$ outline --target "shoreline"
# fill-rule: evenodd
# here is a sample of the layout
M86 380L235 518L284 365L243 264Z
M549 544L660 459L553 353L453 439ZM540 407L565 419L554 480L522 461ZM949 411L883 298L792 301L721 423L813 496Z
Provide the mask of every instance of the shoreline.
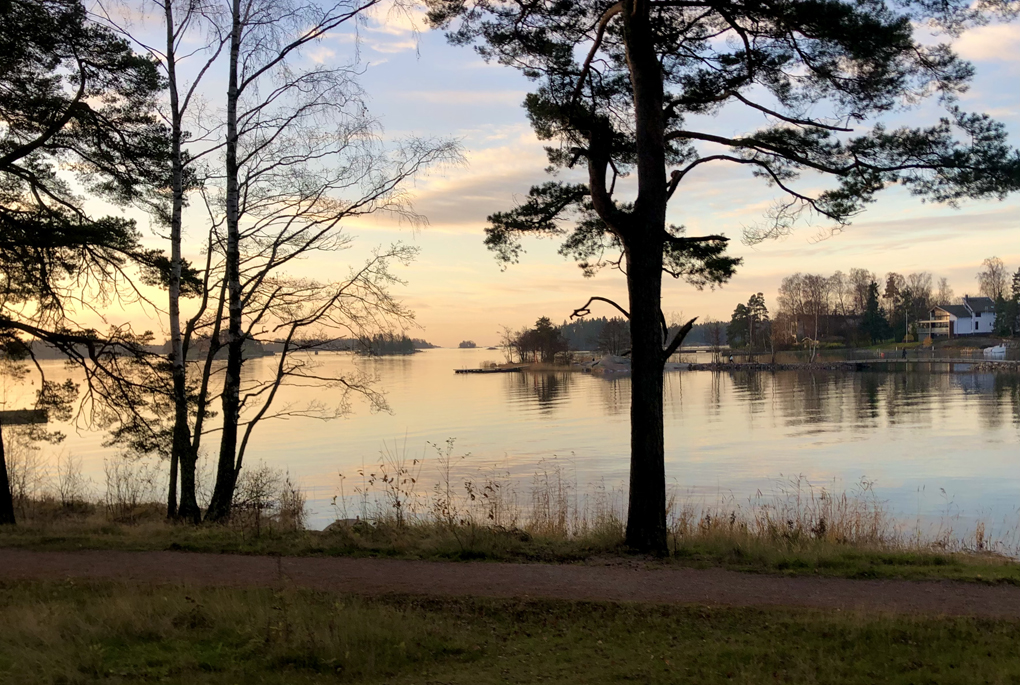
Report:
M898 359L887 359L802 362L667 362L663 372L688 371L760 371L764 372L793 371L873 372L880 371L893 373L923 370L928 372L945 373L1020 373L1020 360L998 360L955 358L917 359ZM564 373L568 372L598 375L629 375L630 370L595 370L578 364L564 365L540 363L526 365L516 364L512 367L471 370L454 369L456 373L504 373L511 372L534 373Z
M963 359L953 359L946 358L929 360L917 359L886 359L780 363L764 362L726 362L692 363L686 365L686 371L799 371L803 370L857 372L880 371L893 372L916 371L918 366L926 366L928 372L959 373L987 373L991 372L1020 373L1020 361L1007 360ZM899 368L909 365L916 368Z

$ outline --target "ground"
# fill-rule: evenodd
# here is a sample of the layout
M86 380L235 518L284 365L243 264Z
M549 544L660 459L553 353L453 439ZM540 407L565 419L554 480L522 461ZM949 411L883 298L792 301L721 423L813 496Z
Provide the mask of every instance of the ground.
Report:
M987 584L950 581L863 580L800 576L789 577L742 573L715 568L700 569L665 566L651 560L617 560L579 564L525 564L486 562L446 562L393 559L276 557L166 552L126 552L108 551L50 552L4 549L0 551L0 581L37 580L67 580L156 582L209 586L258 587L294 587L362 595L407 594L444 597L459 596L685 604L720 605L741 607L780 606L1009 618L1020 618L1020 587L1010 584Z
M0 549L0 681L6 685L174 682L190 685L249 683L537 683L767 683L861 685L868 683L1020 683L1020 586L1005 584L777 576L671 566L647 559L592 560L573 564L524 564L337 557L325 558L98 550L77 552Z

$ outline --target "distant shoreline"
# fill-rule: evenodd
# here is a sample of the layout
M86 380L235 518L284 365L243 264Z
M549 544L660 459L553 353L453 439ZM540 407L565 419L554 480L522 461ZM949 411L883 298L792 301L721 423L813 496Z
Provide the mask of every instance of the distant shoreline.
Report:
M864 360L781 363L756 362L736 363L727 362L713 363L692 363L687 365L688 371L795 371L799 370L856 372L871 371L881 371L896 372L918 370L917 367L928 367L927 371L940 371L952 373L1006 372L1011 373L1020 372L1020 361L1008 360L964 359L938 359L930 360L908 359ZM930 367L949 367L935 369Z

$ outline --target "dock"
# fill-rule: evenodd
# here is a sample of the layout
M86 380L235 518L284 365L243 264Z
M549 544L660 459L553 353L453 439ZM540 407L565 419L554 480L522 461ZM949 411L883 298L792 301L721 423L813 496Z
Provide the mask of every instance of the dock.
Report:
M521 372L524 367L522 366L516 366L512 367L477 368L465 369L454 369L455 374L483 374L506 373Z

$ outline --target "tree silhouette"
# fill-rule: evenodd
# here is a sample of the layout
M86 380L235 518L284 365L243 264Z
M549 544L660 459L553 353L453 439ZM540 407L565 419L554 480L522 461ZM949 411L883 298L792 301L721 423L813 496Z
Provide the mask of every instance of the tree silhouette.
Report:
M929 21L956 30L986 11L1015 12L1012 3L920 0L854 2L830 0L579 0L575 2L498 3L491 0L427 0L431 24L447 28L454 44L476 44L483 57L518 69L538 85L524 103L537 137L549 141L548 158L554 171L586 166L587 182L552 181L533 187L519 207L490 215L486 243L505 263L518 260L525 235L563 237L561 253L577 259L587 275L608 264L625 270L628 290L632 344L631 471L626 539L631 548L661 553L667 549L662 400L662 367L679 342L668 338L661 311L662 273L702 286L723 283L739 263L725 254L726 238L720 234L694 237L667 220L668 203L684 204L683 184L711 165L739 165L781 193L764 222L744 232L749 241L788 233L798 220L814 215L833 221L834 231L843 228L884 188L895 183L936 201L954 202L966 197L1000 197L1018 184L1018 155L1007 145L1003 126L986 116L966 113L956 104L973 71L945 45L924 45L913 38L913 26ZM889 129L881 117L933 95L946 106L946 115L928 127ZM732 121L765 121L761 127L734 136ZM725 109L742 111L743 118L712 117ZM804 188L795 183L803 171L812 175ZM619 181L633 172L637 183ZM819 192L824 177L834 182Z

